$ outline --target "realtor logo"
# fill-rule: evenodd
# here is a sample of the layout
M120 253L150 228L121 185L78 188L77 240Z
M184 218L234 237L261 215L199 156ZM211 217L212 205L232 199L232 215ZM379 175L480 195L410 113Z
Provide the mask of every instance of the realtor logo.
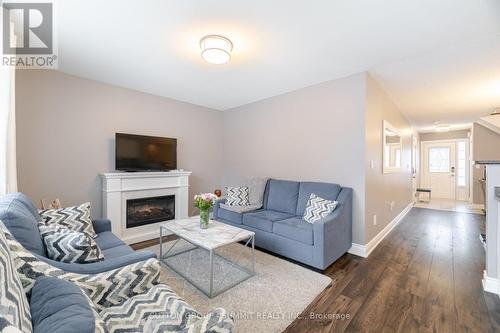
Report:
M54 29L53 2L39 2L29 3L10 1L2 2L2 21L3 53L2 66L14 66L17 68L55 68L57 67L54 43Z

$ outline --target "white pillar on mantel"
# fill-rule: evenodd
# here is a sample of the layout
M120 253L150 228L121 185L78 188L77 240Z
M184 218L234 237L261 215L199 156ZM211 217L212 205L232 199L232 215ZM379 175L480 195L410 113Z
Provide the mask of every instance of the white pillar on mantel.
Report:
M500 200L496 196L495 189L500 187L500 161L479 162L486 165L486 189L485 194L486 216L486 268L483 279L483 286L485 291L495 293L500 295L500 248L499 244L500 236L500 230L499 226L500 220Z
M112 232L124 241L129 244L135 243L159 237L159 225L166 222L160 222L152 224L130 228L126 228L126 214L127 200L168 195L175 195L175 219L182 219L188 217L189 194L189 177L192 173L188 171L172 171L168 172L114 172L101 174L102 182L103 217L110 219L112 224Z

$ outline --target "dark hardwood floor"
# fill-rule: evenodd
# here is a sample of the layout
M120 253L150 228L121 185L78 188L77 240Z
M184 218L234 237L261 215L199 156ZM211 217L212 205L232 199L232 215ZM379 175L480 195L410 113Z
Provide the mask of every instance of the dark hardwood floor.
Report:
M381 243L366 260L347 253L324 272L334 281L287 329L286 333L307 332L500 332L500 302L498 296L483 292L481 281L484 268L485 253L479 238L479 233L484 230L484 217L479 215L413 208L405 218Z
M483 291L481 281L485 263L485 253L478 235L484 231L484 217L480 215L413 208L404 219L379 245L367 259L347 254L343 256L322 273L332 278L332 284L320 294L302 314L286 329L285 333L358 332L500 332L500 302L498 296ZM158 239L133 245L137 249L157 245Z

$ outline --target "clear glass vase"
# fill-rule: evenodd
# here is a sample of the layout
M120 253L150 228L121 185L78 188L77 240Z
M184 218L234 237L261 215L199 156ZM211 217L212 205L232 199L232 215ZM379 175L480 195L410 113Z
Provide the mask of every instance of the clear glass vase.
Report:
M210 209L200 209L200 228L202 229L206 229L208 228L209 220L209 213Z

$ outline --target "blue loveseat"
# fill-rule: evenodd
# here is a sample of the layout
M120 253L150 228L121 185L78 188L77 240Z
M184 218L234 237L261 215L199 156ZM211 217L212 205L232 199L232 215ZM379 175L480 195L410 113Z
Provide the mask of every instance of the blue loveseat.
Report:
M41 260L31 252L24 248L0 220L0 332L47 333L112 333L135 332L162 333L186 332L193 333L230 333L234 331L234 322L225 309L217 308L204 314L198 312L175 293L170 287L159 282L161 266L157 259L150 259L101 273L93 274L78 274L64 271Z
M350 249L352 242L352 203L353 193L351 188L342 187L337 184L314 182L302 182L271 179L267 182L264 197L263 208L256 211L241 213L233 212L220 207L226 200L220 199L214 206L214 219L229 224L256 232L256 245L262 248L322 270L326 268ZM328 216L313 224L304 221L302 217L311 193L326 199L339 201L336 209Z
M4 196L0 198L0 219L5 225L20 244L41 260L51 265L67 272L86 274L94 274L108 271L152 258L156 258L155 252L147 251L135 251L111 232L111 221L104 219L99 219L93 220L93 226L97 236L95 240L100 249L102 250L105 260L100 262L87 264L81 264L65 263L52 260L47 257L46 249L41 238L37 225L41 218L36 208L29 198L22 193L12 193Z

